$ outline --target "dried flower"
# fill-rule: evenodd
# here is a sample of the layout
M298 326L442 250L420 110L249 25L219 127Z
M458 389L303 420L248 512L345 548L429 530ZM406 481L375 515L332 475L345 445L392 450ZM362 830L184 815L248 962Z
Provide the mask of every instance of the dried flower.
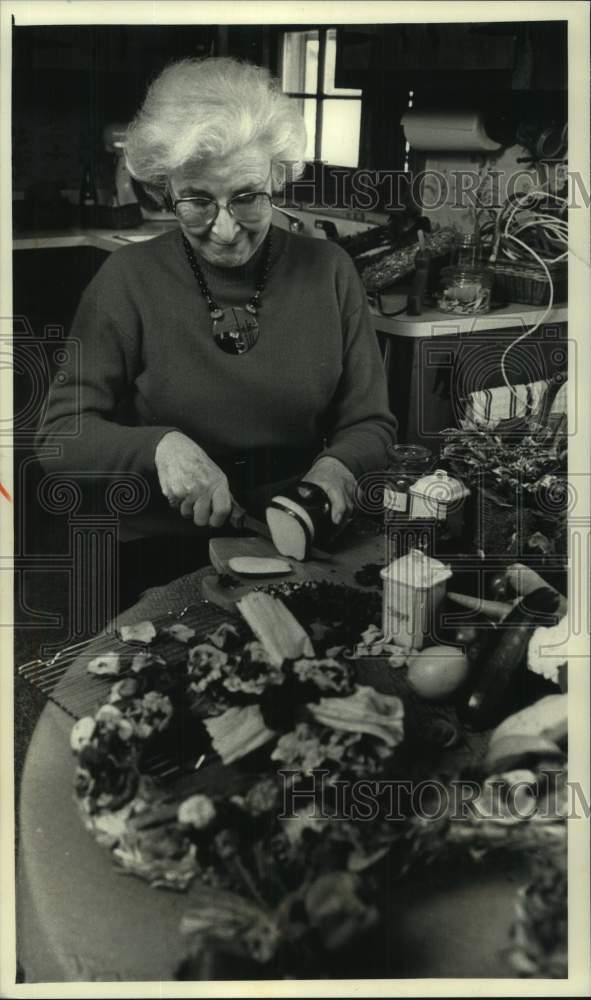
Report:
M101 676L115 676L121 671L121 658L119 654L115 652L107 652L96 657L89 662L87 668L88 672Z
M284 834L288 841L292 846L296 846L300 844L305 830L310 830L318 834L329 821L318 814L318 805L313 799L307 805L295 811L293 815L281 820L282 829Z
M201 890L198 900L192 907L183 914L180 929L182 934L197 938L201 945L201 936L205 934L208 939L230 942L245 954L261 963L266 963L274 956L280 941L279 929L275 917L260 906L233 893L217 891L213 894L207 890Z
M109 696L109 703L114 704L136 696L139 690L139 682L133 678L125 678L115 683L111 688Z
M160 656L154 655L153 653L146 650L141 650L133 655L130 667L134 673L140 673L148 668L148 667L156 665L166 667L166 661Z
M134 732L133 727L120 710L115 705L105 704L99 708L95 716L95 722L97 723L100 735L116 734L121 741L128 742L132 737Z
M215 630L206 636L210 643L220 649L225 649L236 644L239 637L239 633L235 626L228 623L221 623Z
M333 872L321 876L309 887L305 895L305 903L310 923L319 932L326 947L330 949L340 948L357 935L375 924L379 916L376 908L363 902L359 894L362 882L355 874L348 872Z
M163 731L168 725L173 715L173 706L168 696L161 694L157 691L149 691L140 699L136 699L128 710L130 717L133 721L137 736L141 739L147 739L155 732Z
M188 672L191 677L195 677L191 685L192 689L197 693L203 693L210 684L221 679L228 661L228 655L217 647L206 643L195 645L190 651L188 661Z
M178 826L172 824L147 830L134 830L128 827L112 853L125 872L145 879L152 886L183 890L188 886L198 872L196 848Z
M96 726L95 720L91 717L84 717L77 721L72 730L70 736L70 744L71 748L75 753L79 753L82 748L88 745L91 741L95 732Z
M261 779L248 790L244 799L244 807L251 815L256 816L271 812L279 807L280 799L280 791L275 779L270 777Z
M162 632L183 643L187 643L196 635L195 630L181 623L174 623L173 625L162 627Z
M331 658L320 659L310 658L305 658L293 662L293 672L300 682L312 682L322 691L327 691L345 695L351 693L354 687L352 671L349 664L343 663Z
M208 796L201 794L196 794L184 800L180 805L178 809L177 816L179 823L190 826L199 830L206 828L212 822L216 815L216 810L212 801Z
M132 625L124 625L119 628L119 633L120 637L123 642L140 642L146 644L150 644L157 634L155 626L151 621L143 621Z

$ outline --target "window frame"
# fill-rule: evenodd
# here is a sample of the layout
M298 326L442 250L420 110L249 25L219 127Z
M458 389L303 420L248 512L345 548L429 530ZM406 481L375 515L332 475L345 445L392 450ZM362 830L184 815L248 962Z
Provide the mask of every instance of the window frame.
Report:
M333 25L324 26L320 25L301 25L287 27L279 33L279 53L278 66L280 79L283 83L283 68L285 37L288 33L299 31L318 31L319 48L315 91L310 92L282 90L287 97L314 101L316 111L313 159L306 159L306 163L323 162L321 156L322 148L324 113L324 102L334 100L347 100L359 102L360 106L360 120L357 165L353 166L326 161L328 166L333 166L352 171L361 168L362 143L365 103L362 88L341 88L342 90L353 89L359 89L359 94L324 94L324 88L328 31L334 28L338 33L338 28Z

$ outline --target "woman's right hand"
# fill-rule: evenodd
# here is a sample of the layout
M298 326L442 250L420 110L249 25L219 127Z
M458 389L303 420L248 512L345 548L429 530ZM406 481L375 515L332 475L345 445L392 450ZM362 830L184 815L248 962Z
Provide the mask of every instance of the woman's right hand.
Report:
M161 439L156 449L155 462L161 488L170 505L178 509L183 517L192 518L197 526L219 527L225 523L232 510L233 503L227 478L222 470L213 462L202 448L181 432L170 431Z

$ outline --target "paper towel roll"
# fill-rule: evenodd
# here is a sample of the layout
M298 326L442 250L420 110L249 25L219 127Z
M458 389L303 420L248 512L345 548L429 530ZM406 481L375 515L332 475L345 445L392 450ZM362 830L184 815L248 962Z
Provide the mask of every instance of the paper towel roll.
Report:
M479 112L447 112L437 111L431 112L410 110L401 119L407 141L413 149L429 151L493 151L501 148L501 144L491 139L487 135Z

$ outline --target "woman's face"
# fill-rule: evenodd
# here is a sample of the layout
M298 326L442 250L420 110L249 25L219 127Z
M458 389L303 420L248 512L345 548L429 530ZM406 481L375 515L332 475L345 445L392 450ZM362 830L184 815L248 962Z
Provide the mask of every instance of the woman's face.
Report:
M169 188L172 199L195 196L209 196L221 205L216 220L206 228L194 226L179 220L182 229L192 246L212 264L230 267L242 265L248 261L263 241L270 227L272 211L270 207L261 218L254 223L244 224L232 217L225 206L228 200L237 194L245 192L271 192L271 163L268 155L259 147L253 145L221 159L212 160L204 164L188 164L172 173L169 178Z

